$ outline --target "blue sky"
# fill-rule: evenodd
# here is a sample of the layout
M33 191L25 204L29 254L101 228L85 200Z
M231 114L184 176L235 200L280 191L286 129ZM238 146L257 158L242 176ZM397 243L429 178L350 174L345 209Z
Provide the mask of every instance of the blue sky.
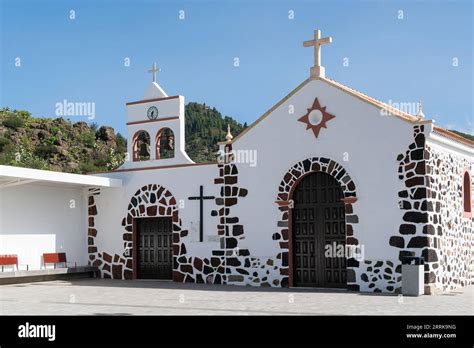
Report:
M169 95L183 94L187 101L203 102L240 121L251 123L306 78L313 59L312 49L302 47L302 41L312 39L314 28L321 28L323 36L331 35L334 43L323 47L322 60L327 76L386 102L415 102L422 97L424 114L436 120L438 125L473 133L473 6L471 1L262 1L163 1L159 0L135 1L25 1L0 0L1 46L0 105L30 111L36 116L55 116L55 104L65 99L75 102L96 102L96 123L113 126L118 131L125 133L126 102L141 99L151 80L147 70L155 60L162 70L158 75L158 82ZM125 57L130 57L131 67L124 67ZM185 20L179 19L179 10L185 10ZM21 58L21 67L14 66L16 57ZM240 67L234 67L234 57L239 57ZM75 10L76 19L69 19L70 10ZM88 120L84 117L72 117L73 121ZM288 19L290 9L294 11L294 19ZM343 66L344 57L349 59L349 66ZM457 60L459 66L453 66L453 59Z

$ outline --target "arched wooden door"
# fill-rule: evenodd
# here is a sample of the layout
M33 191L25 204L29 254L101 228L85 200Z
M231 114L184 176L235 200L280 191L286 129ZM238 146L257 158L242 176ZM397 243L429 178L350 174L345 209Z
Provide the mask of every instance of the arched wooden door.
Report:
M341 187L337 180L325 172L314 172L302 178L295 189L292 196L294 203L292 218L292 232L293 286L308 287L319 287L342 288L346 287L346 260L344 251L346 238L345 217L345 207L342 201L343 195ZM325 245L330 245L331 255L325 255Z

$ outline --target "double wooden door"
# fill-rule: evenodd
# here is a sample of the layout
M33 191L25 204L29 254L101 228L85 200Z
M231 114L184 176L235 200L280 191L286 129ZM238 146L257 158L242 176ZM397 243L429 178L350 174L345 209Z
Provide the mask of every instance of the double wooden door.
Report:
M346 233L344 204L341 200L343 195L340 185L332 176L323 172L316 172L306 176L300 181L293 194L294 205L292 219L293 281L294 286L313 287L328 287L341 288L346 287L346 258L344 254Z
M137 219L136 227L137 231L138 257L137 277L140 279L172 279L173 258L172 243L172 221L171 217L160 217L158 218L145 218Z

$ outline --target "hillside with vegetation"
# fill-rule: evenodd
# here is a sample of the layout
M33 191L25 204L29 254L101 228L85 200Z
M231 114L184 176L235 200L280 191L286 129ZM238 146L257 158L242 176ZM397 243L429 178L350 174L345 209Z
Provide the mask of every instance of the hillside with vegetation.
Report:
M216 161L216 152L219 150L218 143L224 141L227 130L227 125L230 125L231 132L234 137L239 134L247 127L246 123L242 125L229 116L224 116L214 108L211 108L205 104L191 102L186 105L185 112L185 125L186 145L185 149L188 155L196 162Z
M73 123L62 118L32 118L29 112L16 110L2 109L0 113L0 164L75 173L85 173L93 171L110 170L116 168L122 163L126 149L126 138L114 132L113 128L104 126L99 127L95 124L90 125L85 122L79 122Z
M120 133L116 133L112 127L104 126L99 126L95 123L75 122L61 118L46 118L32 117L30 112L3 108L0 112L0 164L73 173L84 173L117 169L123 162L127 149L127 140ZM240 133L246 125L242 125L230 117L224 117L215 109L199 103L189 103L186 107L186 120L185 124L186 140L186 150L189 156L196 162L216 161L216 153L218 149L218 141L224 141L228 123L234 136Z

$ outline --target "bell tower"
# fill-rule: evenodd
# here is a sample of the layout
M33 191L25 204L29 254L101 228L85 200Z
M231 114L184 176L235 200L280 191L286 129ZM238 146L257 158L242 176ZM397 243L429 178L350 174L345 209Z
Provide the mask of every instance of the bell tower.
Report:
M121 169L152 167L194 163L185 152L184 97L179 95L169 97L156 81L156 75L159 70L154 62L151 72L153 77L152 82L141 100L126 103L127 109L127 127L128 133L127 150L128 154L127 159Z

